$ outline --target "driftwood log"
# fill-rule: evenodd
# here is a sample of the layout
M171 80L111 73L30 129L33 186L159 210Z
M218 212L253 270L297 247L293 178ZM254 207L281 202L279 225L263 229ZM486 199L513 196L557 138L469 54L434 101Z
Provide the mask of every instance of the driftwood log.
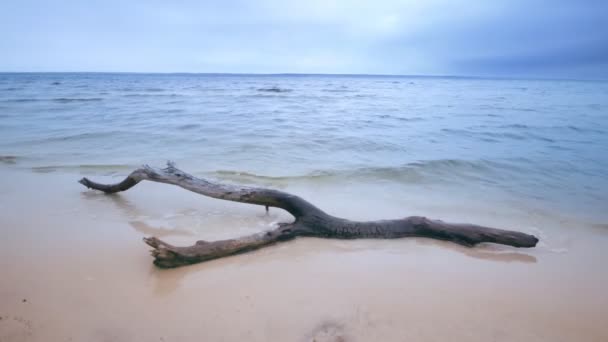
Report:
M134 171L118 184L100 184L83 177L79 182L89 188L102 191L109 194L127 190L144 180L172 184L205 196L220 199L282 209L294 216L295 220L291 223L280 223L277 229L227 240L213 241L197 241L193 246L181 247L171 245L155 237L144 238L145 243L153 247L154 264L163 268L168 268L182 266L253 250L300 236L346 239L367 238L380 238L387 239L407 237L422 237L445 240L469 247L485 242L520 247L535 247L538 241L535 236L519 232L492 228L470 224L449 223L418 216L412 216L400 219L359 222L336 217L328 214L300 197L281 191L270 189L222 184L195 177L176 168L171 162L166 168L160 169L144 166Z

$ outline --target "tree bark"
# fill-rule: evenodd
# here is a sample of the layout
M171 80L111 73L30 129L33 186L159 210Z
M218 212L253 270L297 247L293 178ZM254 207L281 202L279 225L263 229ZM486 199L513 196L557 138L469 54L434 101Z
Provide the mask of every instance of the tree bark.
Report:
M278 228L269 231L233 239L210 242L200 241L189 247L179 247L168 244L155 237L144 238L145 242L153 248L154 264L164 268L177 267L249 251L300 236L346 239L365 238L382 238L423 237L449 241L469 247L485 242L501 244L516 247L535 247L538 241L535 236L515 231L504 230L470 224L449 223L418 216L412 216L400 219L361 222L348 220L330 215L300 197L281 191L270 189L222 184L195 177L176 168L171 162L166 168L160 169L144 166L134 171L118 184L100 184L83 177L79 182L88 188L102 191L106 193L114 193L127 190L144 180L176 185L183 188L208 197L283 209L293 215L295 219L293 223L281 223Z

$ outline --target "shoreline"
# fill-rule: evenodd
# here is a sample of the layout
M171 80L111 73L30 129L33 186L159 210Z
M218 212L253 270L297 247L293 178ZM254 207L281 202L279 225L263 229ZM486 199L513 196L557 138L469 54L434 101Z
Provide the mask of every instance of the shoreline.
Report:
M537 248L523 250L489 244L471 249L444 242L415 238L391 240L328 240L304 238L249 253L171 270L156 269L140 237L164 233L168 242L190 244L198 239L219 239L262 230L289 217L273 209L267 217L262 208L210 199L170 186L148 183L114 197L84 190L74 174L22 172L3 168L0 173L3 178L0 225L4 238L0 243L0 260L4 281L0 282L0 341L86 340L105 341L244 340L336 341L357 341L446 340L605 341L608 336L603 320L608 314L608 300L603 292L608 285L608 277L599 264L608 254L603 247L608 241L608 232L600 227L574 226L555 217L552 227L538 226L551 221L551 217L515 216L513 208L499 208L486 213L471 206L468 213L457 212L467 205L463 203L449 211L449 207L426 207L436 218L455 219L476 213L478 223L539 229L542 241ZM346 217L391 217L399 214L401 204L367 198L352 197L352 192L369 190L364 186L338 195L326 186L313 189L287 189Z

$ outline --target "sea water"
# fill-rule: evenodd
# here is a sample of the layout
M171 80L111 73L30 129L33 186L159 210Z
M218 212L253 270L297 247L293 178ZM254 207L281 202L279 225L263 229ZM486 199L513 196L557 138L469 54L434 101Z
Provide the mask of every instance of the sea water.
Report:
M464 197L508 199L507 203L570 215L603 225L608 217L608 82L561 80L526 80L437 77L314 75L155 74L70 73L0 73L0 167L40 173L75 173L89 175L125 175L140 164L162 165L169 159L188 172L227 181L280 188L295 184L305 188L320 188L337 184L344 188L377 189L387 195L378 201L399 197L406 192L446 203L460 203Z

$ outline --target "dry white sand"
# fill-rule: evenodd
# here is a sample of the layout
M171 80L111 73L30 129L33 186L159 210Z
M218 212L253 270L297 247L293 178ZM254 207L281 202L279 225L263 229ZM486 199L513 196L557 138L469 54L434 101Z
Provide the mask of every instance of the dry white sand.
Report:
M456 198L453 205L440 204L412 202L418 195L387 195L362 187L336 192L330 185L312 189L289 188L332 213L355 219L393 218L417 213L447 220L468 221L540 234L542 241L538 248L522 250L497 246L485 246L469 249L451 244L422 239L340 241L303 238L259 251L172 270L156 269L141 238L152 234L176 243L190 244L198 239L222 238L267 229L273 222L289 218L275 210L265 217L263 208L207 199L167 185L144 183L116 197L84 190L76 181L80 175L51 173L43 174L5 169L0 171L0 341L421 341L608 341L608 272L605 265L608 255L608 229L531 210L501 207L481 198L475 205Z

